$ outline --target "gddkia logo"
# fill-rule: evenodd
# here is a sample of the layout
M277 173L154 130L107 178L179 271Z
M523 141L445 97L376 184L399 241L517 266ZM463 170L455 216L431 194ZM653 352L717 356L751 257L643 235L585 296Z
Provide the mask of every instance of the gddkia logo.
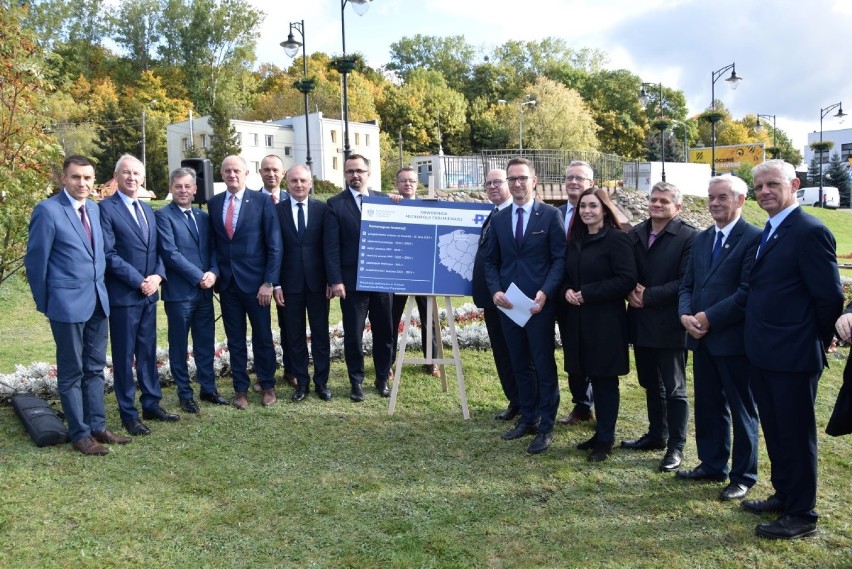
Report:
M373 217L374 215L374 211L372 208L368 208L367 213L368 217Z
M483 214L475 214L473 219L474 223L478 225L483 224L487 216Z

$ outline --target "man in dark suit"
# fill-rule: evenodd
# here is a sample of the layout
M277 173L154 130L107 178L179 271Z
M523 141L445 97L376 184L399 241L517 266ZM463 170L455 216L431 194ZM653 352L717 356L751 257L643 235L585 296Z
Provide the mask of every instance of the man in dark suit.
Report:
M651 190L649 204L649 219L635 227L630 235L636 257L639 282L628 298L628 322L631 342L633 346L639 384L645 389L649 424L649 431L638 439L622 441L621 447L636 450L667 449L659 467L662 472L676 471L680 466L686 441L689 409L685 375L686 353L686 333L680 323L678 312L678 294L696 229L676 216L682 208L680 191L676 186L660 181Z
M566 241L562 217L556 208L533 199L533 192L537 182L533 166L527 159L515 158L508 162L506 179L513 199L513 204L494 215L491 225L485 267L486 280L494 305L508 309L513 306L505 293L513 283L522 293L533 300L529 319L524 326L519 326L505 314L501 316L506 343L511 347L509 354L518 388L520 417L516 427L502 435L504 440L514 440L529 434L537 435L526 451L532 454L544 452L552 443L552 434L559 403L558 377L554 355L555 306L565 266Z
M208 203L211 230L220 274L214 286L220 295L222 315L229 350L232 377L235 394L231 404L238 409L246 409L248 405L247 392L251 384L248 375L247 333L246 318L250 321L252 332L252 344L255 371L262 390L261 404L267 406L276 403L275 378L277 363L271 329L270 305L274 287L279 281L282 256L280 229L272 200L258 192L246 188L247 164L241 156L232 155L223 159L221 172L227 191L214 196Z
M312 176L306 165L295 165L287 171L288 196L276 206L282 241L283 257L279 282L280 286L275 288L274 297L277 305L283 312L283 318L278 321L287 323L288 357L297 381L297 387L292 396L293 401L300 402L306 398L310 388L309 362L306 329L306 311L311 331L311 352L314 364L314 386L318 397L324 401L330 400L332 395L327 385L330 367L329 308L329 289L325 266L326 258L324 251L324 226L327 206L324 202L309 197L312 186Z
M104 373L108 332L107 320L110 310L104 279L105 262L99 212L95 203L87 199L93 190L95 174L92 162L83 156L73 155L65 158L61 179L63 191L39 203L32 212L26 255L24 261L28 280L37 309L49 319L56 346L57 387L73 448L86 455L101 455L109 453L105 444L127 444L131 438L117 435L107 429L104 405Z
M226 405L230 402L218 395L214 372L215 325L212 288L219 274L219 270L211 243L208 215L191 205L197 188L195 171L190 168L178 168L171 173L169 189L173 199L170 204L156 212L157 226L159 234L159 252L166 270L166 280L161 287L167 317L170 369L176 384L181 409L189 413L199 413L199 408L193 397L187 363L187 337L191 331L193 342L193 355L196 366L196 380L200 387L200 399L215 404Z
M519 398L517 385L509 356L509 350L504 336L500 313L493 301L485 277L485 259L487 254L488 240L492 230L492 222L497 212L512 205L512 199L506 179L506 171L502 169L492 169L486 174L485 189L489 200L495 207L483 223L474 262L472 282L474 304L483 310L484 318L494 361L503 392L508 402L507 408L496 414L494 419L506 421L514 419L519 413Z
M355 402L363 401L364 359L362 340L366 319L369 314L373 339L373 358L376 375L375 387L381 397L390 397L388 381L393 351L392 310L392 294L356 290L362 197L384 194L367 189L370 173L368 160L359 154L351 154L344 164L344 171L347 187L327 201L328 206L325 227L325 245L327 258L328 279L332 287L332 295L340 298L344 332L344 353L351 387L350 399Z
M566 240L570 240L570 233L578 201L583 191L594 186L594 173L590 164L582 161L572 161L566 169L565 188L568 198L567 203L559 207L566 230ZM592 420L594 416L592 409L593 402L591 381L586 377L575 374L568 374L568 384L574 406L571 412L565 417L559 419L557 423L570 425ZM568 331L567 321L568 315L568 304L561 302L556 302L556 316L562 340L563 350L565 349Z
M137 194L144 183L144 165L132 155L123 155L116 164L115 177L117 188L115 194L99 203L106 261L106 282L111 310L109 321L115 392L123 425L132 436L150 434L148 426L140 420L135 404L135 383L139 384L143 420L178 421L180 416L165 411L160 405L162 395L156 364L157 331L156 320L159 285L165 277L165 269L158 252L158 233L154 213L151 207L139 199ZM133 375L134 358L136 371L135 382Z
M775 512L782 515L777 521L760 523L755 529L758 536L788 539L811 535L816 531L817 439L814 405L818 381L827 362L825 352L833 338L835 321L843 309L843 295L839 279L834 236L821 222L798 207L796 194L799 184L793 166L781 160L771 160L754 167L754 188L756 201L769 215L750 276L745 318L745 350L752 367L752 385L771 466L771 480L775 493L766 500L744 500L743 508L754 513Z
M743 320L748 287L747 281L754 259L760 231L740 217L748 188L744 181L728 173L711 179L708 190L708 205L715 224L695 236L679 294L679 311L681 323L688 333L688 348L693 349L694 401L696 444L700 464L692 470L679 470L677 476L682 479L723 481L729 477L728 460L731 456L730 482L720 495L722 501L742 499L757 480L757 441L758 417L750 386L749 365L744 351ZM733 426L733 455L731 441L731 426Z

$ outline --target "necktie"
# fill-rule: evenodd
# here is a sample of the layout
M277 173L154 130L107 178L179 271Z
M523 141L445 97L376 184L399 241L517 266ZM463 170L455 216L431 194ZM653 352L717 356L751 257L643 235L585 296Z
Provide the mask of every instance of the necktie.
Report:
M363 206L363 194L360 194L359 192L357 203L359 210L361 210Z
M141 229L145 242L149 241L149 229L148 224L143 211L138 201L139 200L134 200L133 203L137 218L137 221Z
M758 250L757 257L762 253L764 246L768 240L772 227L770 221L767 221L763 232Z
M652 231L649 235L648 242L648 247L650 250L650 248L656 240L657 234L653 232Z
M191 210L187 210L183 212L187 218L190 231L197 242L199 241L199 236L197 228L194 220L192 214Z
M485 242L490 225L491 220L493 216L499 211L499 207L495 206L490 214L488 215L483 223L479 241L480 248Z
M571 230L573 225L574 217L574 207L567 213L568 219L566 234L568 243L572 242L571 241Z
M721 249L722 243L724 236L723 231L716 231L716 239L712 250L711 257L711 265L716 259Z
M272 198L273 204L276 205L277 205L278 201L278 199L274 194L270 194Z
M226 232L229 239L232 239L234 234L234 217L235 207L234 203L236 199L236 196L232 195L226 212L224 223Z
M85 204L78 208L80 215L83 227L89 239L91 245L94 250L94 244L92 231L87 217L86 210L86 206Z
M298 208L297 215L297 229L298 235L300 240L304 238L305 233L306 229L305 216L303 206L304 204L300 202L297 203Z
M523 238L523 215L524 211L523 208L517 207L517 214L518 218L515 230L515 237L518 247L522 246Z

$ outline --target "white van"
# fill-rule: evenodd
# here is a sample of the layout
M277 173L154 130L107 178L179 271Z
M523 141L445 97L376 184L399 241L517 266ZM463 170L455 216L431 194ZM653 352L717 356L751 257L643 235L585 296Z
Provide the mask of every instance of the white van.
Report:
M811 205L817 207L819 206L819 187L804 187L797 190L797 200L800 205ZM837 187L823 186L823 206L827 208L837 209L840 203L839 192Z

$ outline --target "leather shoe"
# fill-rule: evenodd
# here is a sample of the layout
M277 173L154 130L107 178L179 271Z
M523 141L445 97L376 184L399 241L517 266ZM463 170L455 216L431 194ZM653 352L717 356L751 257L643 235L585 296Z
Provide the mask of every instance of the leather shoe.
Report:
M322 387L316 389L317 396L324 401L330 401L332 398L332 394L331 390L326 387Z
M532 443L528 446L527 451L530 454L538 454L543 452L549 448L553 440L553 436L552 433L547 433L539 432Z
M699 464L696 468L689 470L679 470L677 473L677 477L681 479L699 481L703 480L717 482L723 482L727 479L726 475L719 473L713 473L702 464Z
M607 460L608 456L611 454L613 446L612 442L607 443L603 443L597 442L594 448L587 458L588 462L601 462Z
M137 418L137 419L130 421L123 421L123 425L129 434L134 436L147 435L151 433L151 430L142 421Z
M502 435L502 439L508 441L518 439L528 435L538 434L538 425L519 422L514 428Z
M72 445L76 450L85 455L105 455L109 453L109 449L90 436L74 441L73 440Z
M720 493L719 499L723 501L740 500L746 496L750 489L751 488L738 483L732 482Z
M298 387L298 380L296 376L294 374L290 373L285 373L284 376L284 381L289 384L293 387Z
M631 440L626 440L621 442L621 447L633 450L662 450L666 448L666 441L659 439L652 439L649 434L646 433L637 439Z
M681 466L683 458L682 450L674 449L668 449L659 466L659 470L662 472L672 472L677 470Z
M440 370L438 365L432 364L424 364L423 368L425 372L435 377L440 377Z
M208 393L203 393L203 391L200 395L200 400L208 402L213 404L222 405L229 405L230 401L220 396L220 394L216 392Z
M307 390L303 387L298 387L291 397L294 402L300 402L305 400L307 396Z
M589 439L576 445L577 450L591 450L595 448L597 444L598 438L596 433Z
M252 386L252 388L254 392L258 393L262 392L263 389L260 383L259 382L255 382Z
M766 522L756 525L755 532L758 536L771 539L792 539L809 536L816 533L816 523L806 521L796 517L788 515L785 515L780 518L772 522Z
M388 382L385 380L377 380L375 384L376 389L378 394L382 397L390 397L391 393L388 387Z
M273 405L277 402L277 397L274 388L263 389L261 402L264 407L267 407Z
M200 414L200 409L197 403L194 399L191 398L187 399L181 399L179 403L180 408L187 413L196 414Z
M231 403L234 407L240 410L244 410L248 407L247 394L246 392L236 392L234 397Z
M108 444L119 444L123 445L131 442L133 438L117 435L106 429L102 431L96 432L92 432L91 436L99 443Z
M181 418L178 414L169 413L159 406L152 409L143 409L142 414L142 418L148 420L157 420L167 422L172 422L177 421Z
M352 384L350 392L350 399L354 402L360 402L364 401L364 395L360 384Z
M755 514L770 513L782 513L784 509L784 503L774 495L764 500L745 500L741 503L741 507L745 510Z
M594 419L594 415L591 410L584 412L574 409L568 416L558 419L557 422L564 425L572 425L577 424L583 422L590 421Z
M519 412L518 407L513 406L509 405L506 409L496 414L494 417L497 420L507 421L511 420L517 416Z

